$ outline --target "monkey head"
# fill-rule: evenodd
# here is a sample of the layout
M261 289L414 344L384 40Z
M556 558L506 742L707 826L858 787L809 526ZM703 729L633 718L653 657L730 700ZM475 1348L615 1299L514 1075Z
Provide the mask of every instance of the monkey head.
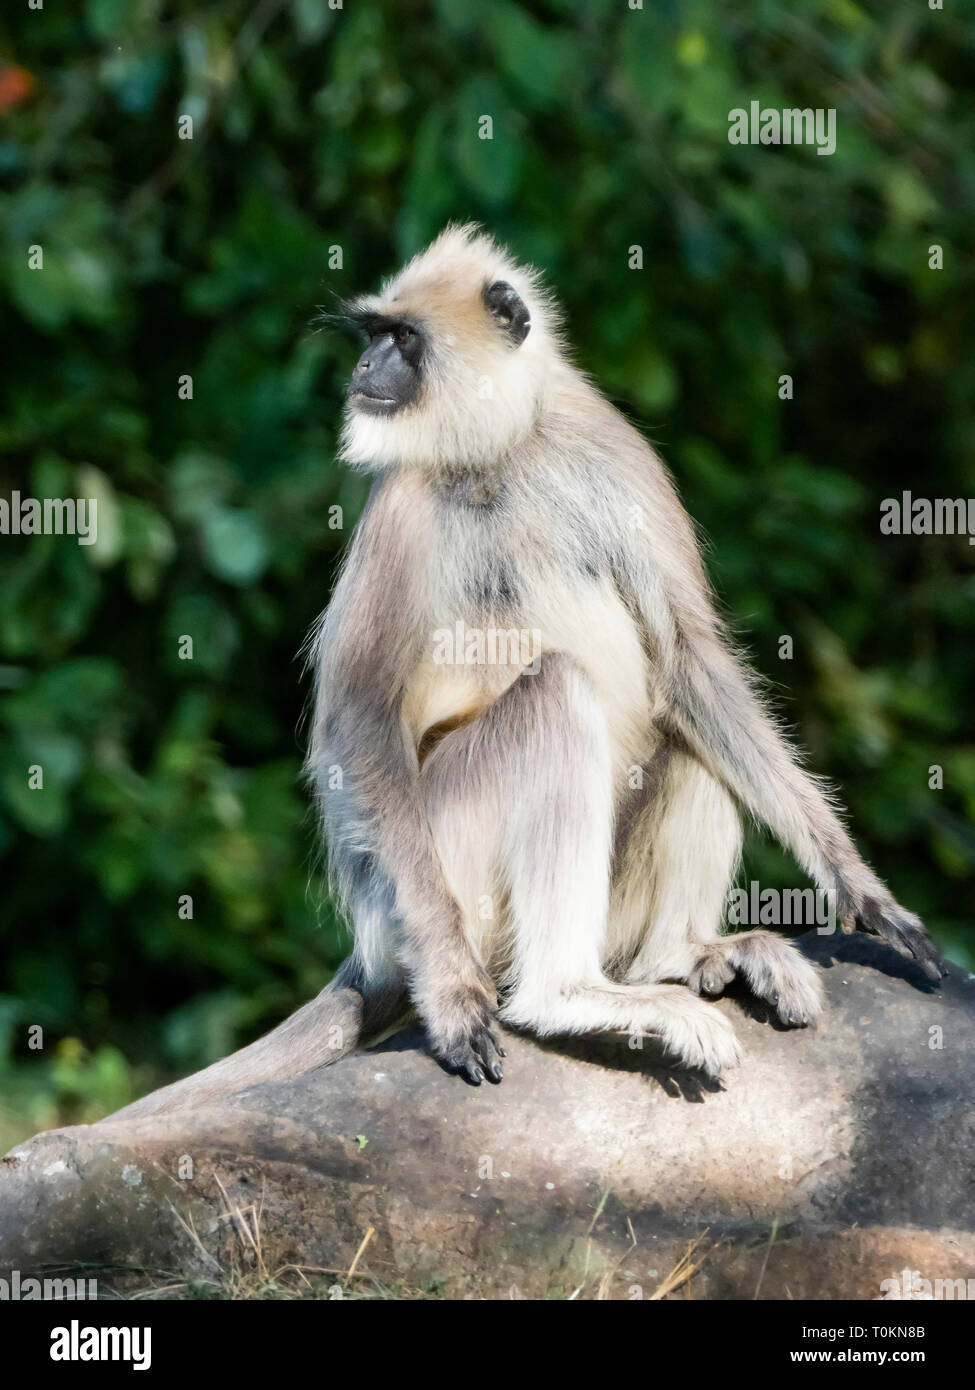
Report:
M376 294L354 300L345 316L366 336L367 344L349 382L341 453L346 461L370 470L412 465L437 471L493 462L521 442L537 418L559 356L554 308L532 272L516 265L491 240L472 227L451 226Z

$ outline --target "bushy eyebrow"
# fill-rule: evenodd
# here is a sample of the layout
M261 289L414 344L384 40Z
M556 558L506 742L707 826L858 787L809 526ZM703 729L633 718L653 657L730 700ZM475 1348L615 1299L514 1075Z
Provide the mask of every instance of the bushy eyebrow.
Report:
M386 331L394 331L397 327L407 326L417 333L421 331L419 324L411 318L398 315L387 315L370 308L347 304L335 315L335 319L351 330L373 335Z

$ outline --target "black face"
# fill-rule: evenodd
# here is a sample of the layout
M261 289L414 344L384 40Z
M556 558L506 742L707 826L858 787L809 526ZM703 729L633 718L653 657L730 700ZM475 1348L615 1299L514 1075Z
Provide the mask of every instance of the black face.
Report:
M420 386L420 368L424 344L423 335L418 325L398 320L375 318L360 325L369 338L369 345L354 369L348 390L348 398L353 406L365 414L392 415L416 400Z

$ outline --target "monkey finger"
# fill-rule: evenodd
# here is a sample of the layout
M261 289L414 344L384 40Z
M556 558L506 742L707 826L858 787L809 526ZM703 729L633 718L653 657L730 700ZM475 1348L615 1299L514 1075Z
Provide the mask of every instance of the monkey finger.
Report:
M914 915L897 906L885 910L872 903L866 905L861 915L861 922L865 930L880 937L893 947L904 958L914 960L929 979L936 983L948 973L940 953L928 935L921 921Z
M472 1085L479 1086L485 1077L497 1085L504 1077L499 1057L504 1055L494 1031L492 1020L486 1019L471 1026L466 1036L437 1051L437 1056L446 1070L459 1076Z
M478 1087L484 1079L484 1073L472 1051L464 1046L460 1046L451 1049L438 1058L449 1073L458 1076L469 1084Z
M505 1055L496 1032L496 1026L491 1019L476 1036L472 1044L483 1065L488 1078L496 1084L503 1079L503 1070L500 1059Z

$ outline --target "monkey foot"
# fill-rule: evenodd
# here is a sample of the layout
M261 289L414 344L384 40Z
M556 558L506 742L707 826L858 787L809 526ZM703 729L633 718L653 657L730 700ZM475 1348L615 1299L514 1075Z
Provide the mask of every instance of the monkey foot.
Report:
M782 1022L790 1026L806 1026L815 1021L822 1011L822 984L817 970L788 940L766 931L753 931L734 935L703 946L688 977L688 986L698 994L719 995L740 972L753 993L773 1006Z

